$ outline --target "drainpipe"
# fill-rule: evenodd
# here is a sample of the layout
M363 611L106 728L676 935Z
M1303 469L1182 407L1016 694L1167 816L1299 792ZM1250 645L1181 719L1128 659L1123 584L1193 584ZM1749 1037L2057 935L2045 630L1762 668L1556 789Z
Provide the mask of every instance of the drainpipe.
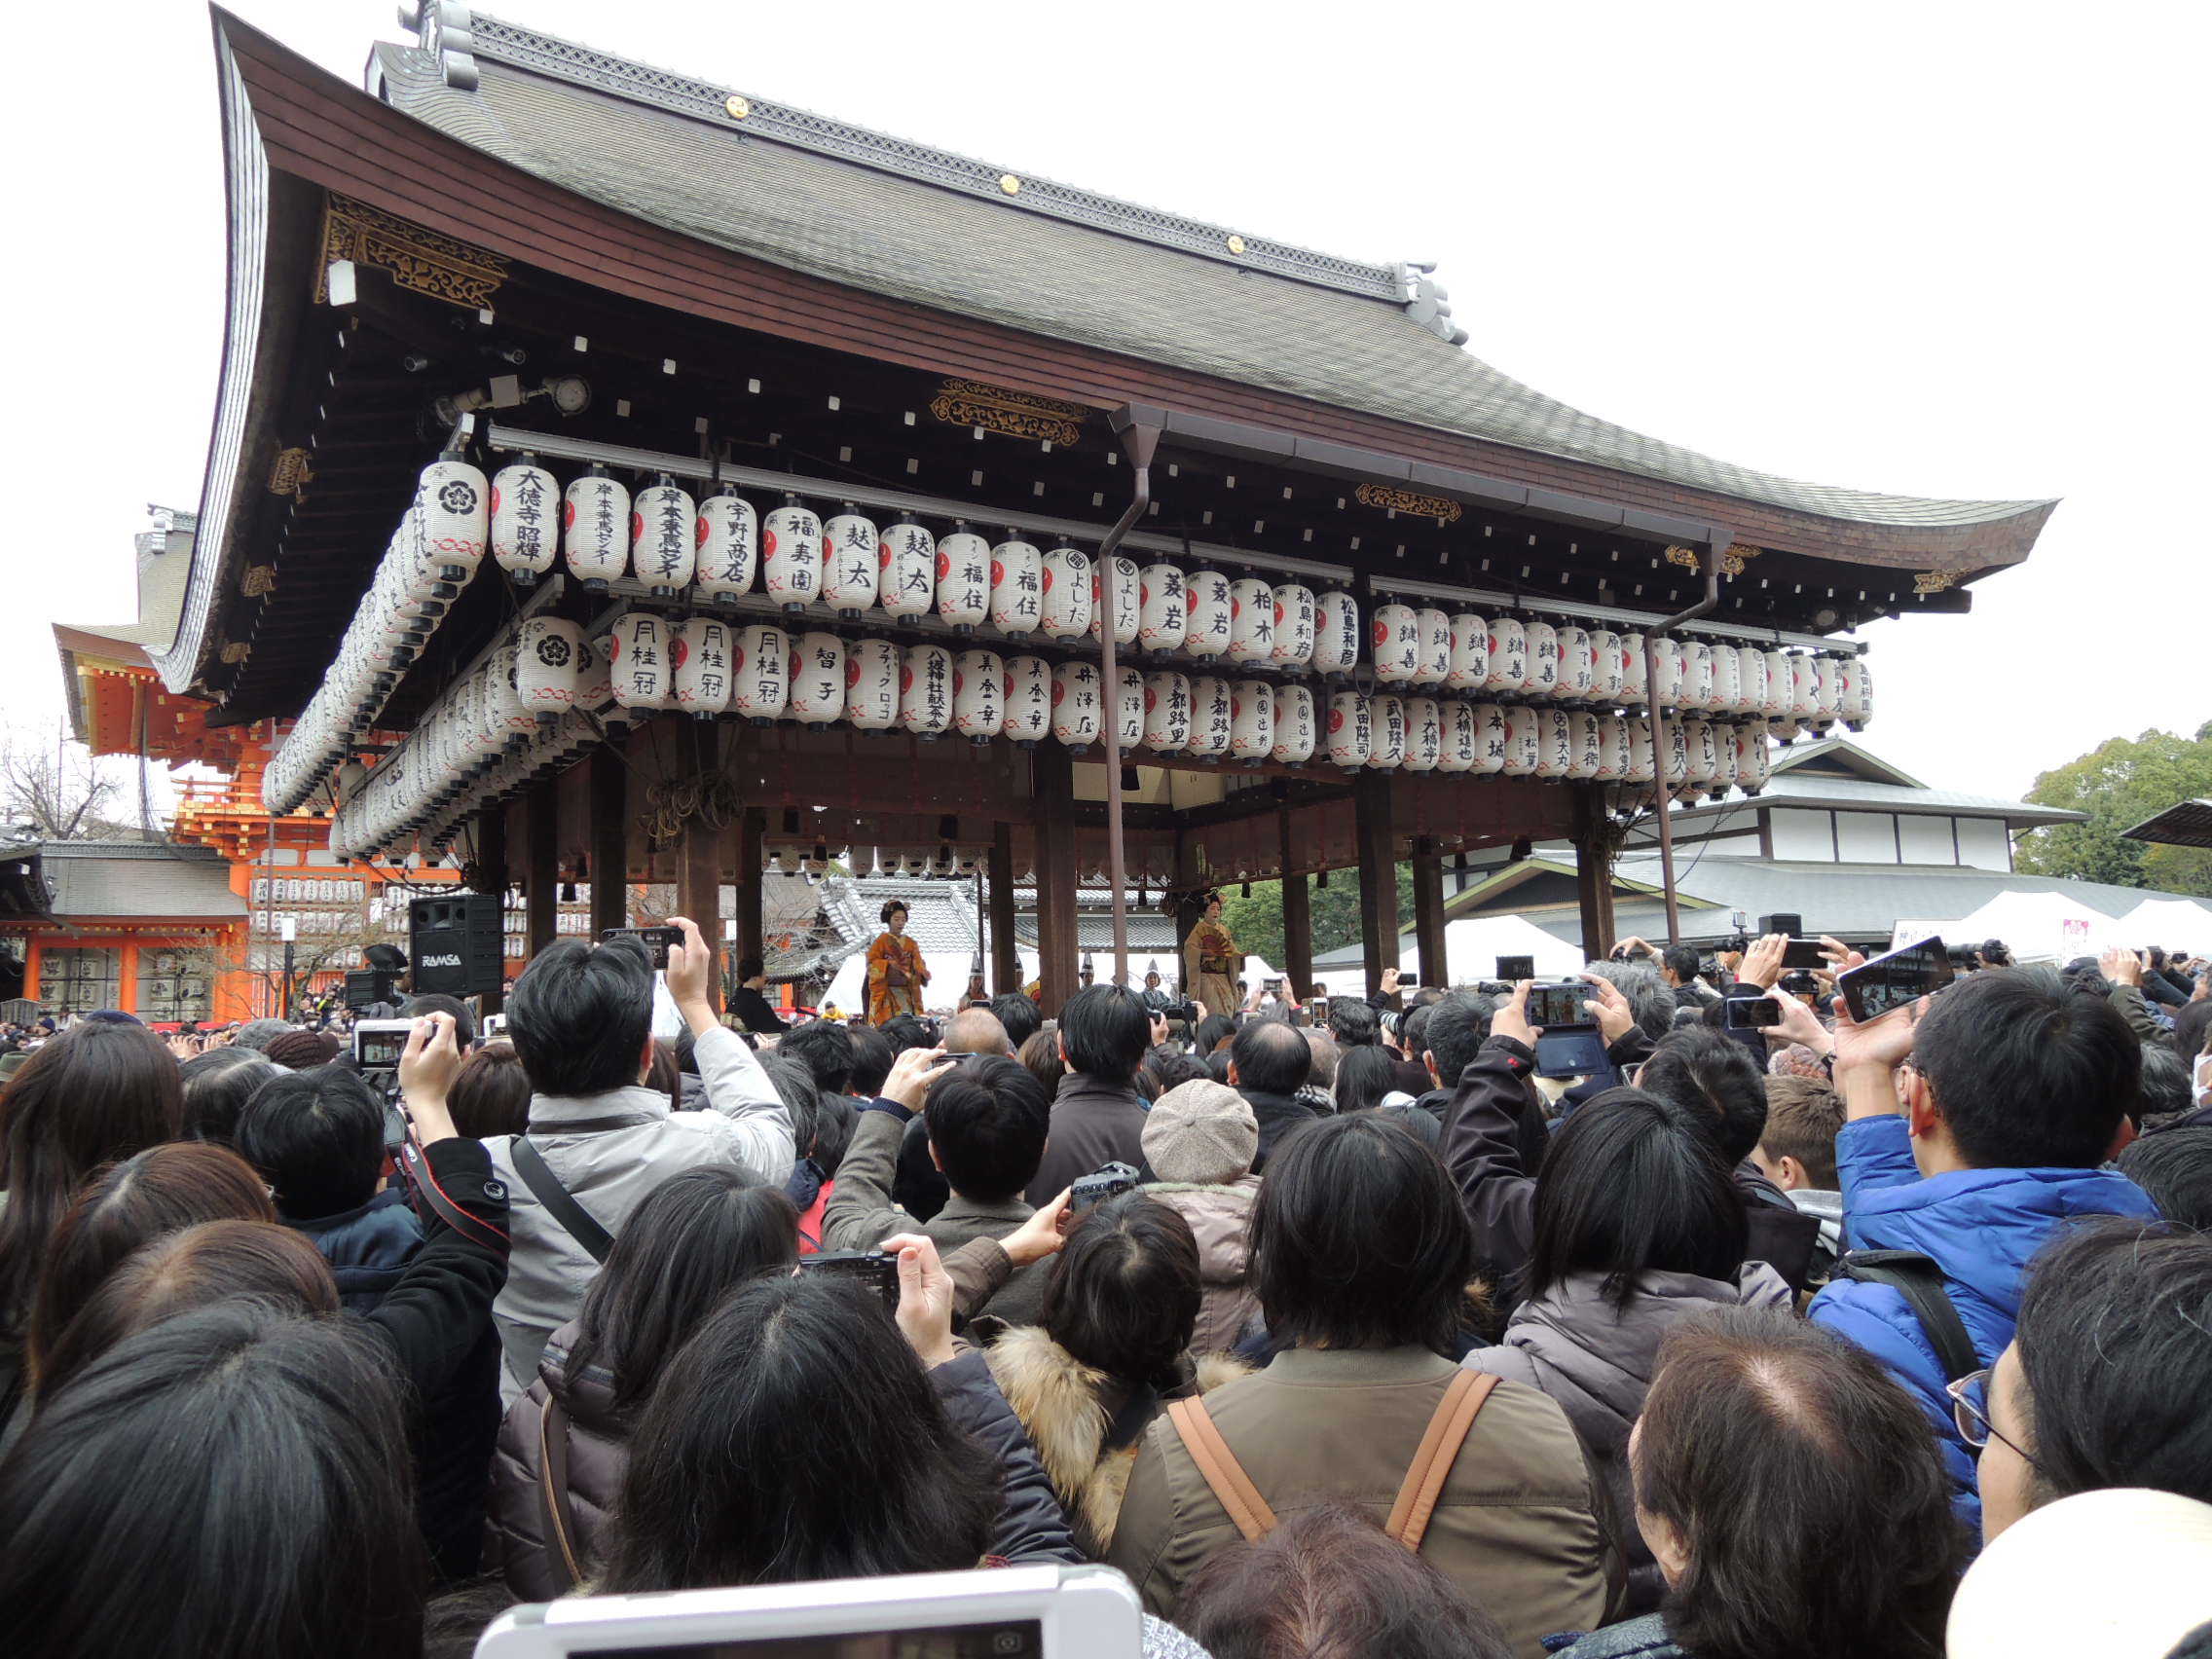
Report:
M1715 528L1701 554L1701 567L1706 583L1703 597L1684 610L1671 616L1646 631L1646 712L1652 728L1662 873L1669 946L1680 944L1679 921L1671 821L1671 797L1667 779L1670 745L1663 712L1657 707L1656 645L1661 636L1714 609L1718 601L1722 555L1734 537L1724 530Z
M1132 499L1098 548L1102 695L1107 756L1107 872L1111 887L1111 919L1116 984L1128 984L1122 775L1117 653L1113 623L1115 612L1115 555L1126 535L1148 511L1151 501L1150 468L1164 423L1163 412L1126 404L1113 412L1109 420L1134 471Z

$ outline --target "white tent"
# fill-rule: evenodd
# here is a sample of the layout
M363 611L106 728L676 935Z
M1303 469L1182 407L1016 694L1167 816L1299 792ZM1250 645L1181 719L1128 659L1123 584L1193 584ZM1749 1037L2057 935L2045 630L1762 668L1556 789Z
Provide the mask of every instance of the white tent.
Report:
M2194 955L2212 955L2212 904L2185 899L2147 899L2114 924L2125 943L2138 947L2153 944Z
M2127 930L2109 917L2063 894L2047 891L2007 891L1955 924L1959 937L1943 934L1946 943L1977 943L1994 939L2008 945L2017 961L2065 962L2081 956L2095 956L2110 945L2127 942Z
M923 959L930 977L922 992L923 1010L949 1010L958 1004L968 984L973 959L973 950L925 952ZM849 1017L866 1017L866 955L860 950L841 963L829 987L825 999Z
M1549 934L1520 914L1457 919L1447 924L1445 940L1448 977L1451 986L1468 986L1496 977L1496 958L1510 955L1532 955L1537 977L1561 978L1581 971L1586 960L1578 946ZM1334 995L1366 995L1365 970L1355 967L1319 975ZM1401 975L1410 979L1419 975L1419 950L1410 940L1405 943L1399 965Z

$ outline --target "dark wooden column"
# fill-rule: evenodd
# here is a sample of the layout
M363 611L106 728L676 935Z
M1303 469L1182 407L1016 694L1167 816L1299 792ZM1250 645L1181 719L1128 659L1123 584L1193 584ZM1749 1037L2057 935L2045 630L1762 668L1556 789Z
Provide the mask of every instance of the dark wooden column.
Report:
M1575 842L1577 854L1577 896L1585 960L1602 960L1608 956L1616 940L1611 869L1613 828L1606 812L1602 786L1584 786L1575 791Z
M1447 986L1451 983L1446 955L1446 928L1442 862L1432 840L1424 836L1416 842L1411 861L1415 922L1420 983L1425 986Z
M1038 925L1042 984L1041 1008L1048 1017L1056 1017L1068 997L1078 988L1078 867L1073 802L1072 756L1065 746L1047 742L1033 752L1033 823L1035 828L1038 891Z
M747 807L739 814L734 840L733 876L733 918L735 925L735 958L757 957L765 960L765 945L762 920L762 884L764 811L760 807Z
M1284 971L1290 981L1293 999L1303 1004L1311 993L1313 974L1309 893L1307 874L1293 871L1294 844L1291 811L1287 805L1278 808L1281 899L1285 940Z
M595 751L588 763L591 926L595 938L604 929L628 926L627 903L628 882L627 838L629 816L627 800L628 770L620 755L608 746Z
M505 936L503 907L508 884L508 870L505 804L501 802L483 809L476 816L476 875L473 891L495 896L501 903L501 947L503 956ZM498 985L495 985L480 994L479 1012L486 1014L502 1012L504 992Z
M1382 970L1399 966L1401 951L1395 879L1395 846L1388 774L1367 769L1354 782L1355 837L1361 892L1359 910L1368 993L1380 988Z
M557 936L558 904L558 806L555 780L549 778L531 785L524 798L525 824L525 855L526 944L532 957L551 944Z
M996 823L992 844L987 856L986 878L987 926L991 957L991 982L994 995L1021 991L1022 985L1015 924L1015 907L1011 825Z
M719 1010L721 1003L721 954L724 946L720 914L721 833L702 817L693 816L682 823L679 847L679 912L693 920L714 956L716 966L708 979L708 999ZM715 766L712 724L693 721L687 739L694 764L702 774Z

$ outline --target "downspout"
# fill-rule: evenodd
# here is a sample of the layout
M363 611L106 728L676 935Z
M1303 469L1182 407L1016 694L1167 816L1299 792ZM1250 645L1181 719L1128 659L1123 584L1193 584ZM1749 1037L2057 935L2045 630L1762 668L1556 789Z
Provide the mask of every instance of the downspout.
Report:
M1656 703L1656 645L1659 639L1678 626L1710 613L1718 604L1722 555L1734 537L1717 527L1700 555L1706 587L1702 599L1645 631L1646 709L1653 735L1654 780L1658 803L1659 836L1668 940L1670 946L1680 944L1679 921L1671 821L1672 798L1668 783L1668 757L1671 753L1665 716Z
M1113 412L1110 422L1134 471L1132 500L1099 545L1100 653L1107 758L1107 872L1110 883L1115 984L1128 984L1124 830L1117 651L1113 622L1116 611L1114 559L1124 538L1147 512L1151 503L1150 468L1165 419L1160 411L1125 405Z

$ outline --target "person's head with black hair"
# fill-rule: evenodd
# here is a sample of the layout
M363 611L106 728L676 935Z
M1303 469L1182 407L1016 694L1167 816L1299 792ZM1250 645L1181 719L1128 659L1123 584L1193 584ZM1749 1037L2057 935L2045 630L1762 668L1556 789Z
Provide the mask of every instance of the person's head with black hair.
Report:
M903 933L910 914L908 906L901 900L893 899L885 902L879 911L879 919L882 925L895 934Z
M798 1058L785 1054L781 1042L775 1051L758 1055L759 1065L789 1111L797 1158L802 1161L812 1156L818 1137L823 1096L811 1070Z
M946 1071L929 1087L925 1118L932 1159L954 1192L977 1202L996 1203L1018 1198L1035 1175L1043 1157L1052 1098L1021 1063L1005 1057L980 1057Z
M1709 1129L1696 1112L1636 1088L1614 1088L1602 1093L1569 1116L1553 1137L1534 1189L1531 1244L1522 1287L1531 1302L1574 1275L1597 1276L1604 1297L1622 1309L1635 1297L1640 1274L1661 1272L1732 1281L1745 1259L1747 1226L1743 1205Z
M1668 1584L1663 1609L1668 1637L1685 1654L1849 1659L1875 1652L1896 1659L1943 1659L1946 1614L1969 1549L1931 1424L1911 1396L1867 1352L1785 1310L1720 1308L1686 1317L1668 1338L1630 1445L1638 1526Z
M650 1062L653 971L644 946L633 938L624 937L594 945L578 940L559 940L531 958L507 1001L507 1033L536 1094L583 1098L638 1085Z
M1992 939L1983 942L1977 949L1982 965L1986 968L2008 968L2013 966L2013 956L2003 940Z
M855 1022L847 1025L852 1060L848 1076L848 1092L865 1099L881 1093L897 1052L882 1032L867 1024Z
M1237 1029L1237 1022L1233 1014L1225 1012L1210 1012L1198 1022L1194 1041L1195 1050L1200 1056L1209 1055L1223 1047L1234 1038Z
M2192 1065L2199 1055L2212 1051L2212 997L2188 1003L2176 1013L2172 1040L2174 1050L2186 1064Z
M1279 1021L1248 1021L1235 1035L1231 1050L1231 1085L1243 1090L1266 1094L1290 1095L1306 1085L1312 1054L1301 1033Z
M774 1053L804 1065L821 1092L838 1094L847 1093L853 1062L852 1041L844 1022L817 1019L802 1024L779 1038Z
M240 1117L233 1144L271 1185L277 1207L287 1221L315 1221L360 1207L375 1196L386 1159L384 1101L360 1075L344 1064L335 1063L297 1072L281 1072L254 1094Z
M1341 1347L1424 1346L1444 1356L1456 1355L1466 1286L1474 1266L1474 1240L1456 1192L1438 1158L1408 1128L1385 1116L1362 1113L1321 1119L1283 1138L1269 1160L1250 1226L1252 1273L1270 1337L1279 1345Z
M177 1068L184 1100L183 1131L188 1138L227 1144L235 1133L237 1121L246 1101L263 1085L283 1073L258 1050L233 1046L210 1050L182 1061Z
M1381 1040L1380 1020L1373 1007L1363 1000L1352 998L1334 998L1328 1004L1328 1028L1332 1037L1342 1050L1378 1045Z
M2212 1123L2167 1128L2142 1136L2127 1147L2119 1160L2121 1170L2150 1196L2161 1216L2180 1225L2212 1233Z
M1439 1088L1456 1089L1465 1066L1471 1062L1490 1034L1491 1019L1496 1006L1493 999L1477 993L1457 992L1440 1002L1428 1015L1422 1035L1422 1048L1416 1051L1431 1071Z
M833 1179L857 1128L859 1105L850 1095L823 1094L819 1098L815 1126L813 1161L827 1179Z
M359 1324L232 1300L166 1320L122 1342L47 1401L0 1468L0 1604L9 1609L10 1650L24 1654L128 1654L148 1659L394 1659L419 1653L426 1573L415 1516L403 1401L379 1339Z
M1398 1061L1390 1051L1377 1045L1365 1045L1346 1051L1338 1062L1333 1093L1338 1113L1348 1113L1376 1107L1397 1088Z
M2212 1503L2212 1417L2202 1406L2212 1382L2212 1237L2169 1223L2107 1219L2062 1233L2039 1254L2029 1271L2013 1339L1988 1377L1980 1408L1989 1431L1978 1463L1985 1539L1992 1539L2034 1508L2079 1493L2115 1488L2150 1488Z
M1494 1618L1436 1567L1384 1532L1373 1515L1348 1503L1334 1501L1302 1506L1257 1542L1235 1541L1207 1557L1176 1606L1176 1625L1216 1659L1510 1659L1513 1645Z
M413 994L404 1000L399 1011L399 1017L414 1018L439 1013L450 1014L455 1021L457 1046L464 1051L476 1042L477 1030L474 1014L462 999L447 993L431 992Z
M1766 1074L1745 1046L1720 1031L1698 1025L1673 1030L1657 1044L1636 1077L1639 1089L1669 1100L1704 1120L1731 1165L1751 1157L1758 1146L1767 1116Z
M996 1460L949 1419L917 1356L878 1302L847 1283L804 1272L755 1279L728 1294L672 1359L638 1419L605 1545L600 1593L627 1594L973 1568L988 1550L1002 1496ZM804 1472L778 1482L776 1502L759 1502L761 1471Z
M1700 958L1697 949L1684 945L1671 945L1661 952L1660 969L1663 979L1668 986L1677 988L1690 985L1697 977Z
M682 1171L656 1187L631 1211L583 1301L566 1366L571 1378L595 1364L613 1376L613 1407L627 1413L643 1405L675 1353L735 1285L796 1264L798 1216L790 1197L738 1165L709 1164Z
M1190 1225L1180 1212L1138 1190L1110 1198L1076 1220L1047 1280L1038 1323L1076 1361L1130 1385L1175 1386L1178 1360L1192 1340L1202 1295L1199 1255Z
M1442 999L1413 1007L1401 1015L1399 1023L1397 1049L1410 1057L1418 1057L1426 1051L1428 1028L1434 1016L1435 1008L1442 1006Z
M1124 987L1108 984L1086 986L1068 999L1059 1018L1060 1054L1073 1071L1110 1087L1129 1088L1150 1046L1151 1016L1138 995Z
M1846 1119L1842 1098L1826 1079L1780 1074L1766 1078L1767 1115L1753 1158L1761 1171L1784 1191L1810 1190L1835 1193L1839 1186L1835 1141Z
M1043 1026L1043 1017L1037 1004L1025 994L1017 991L1002 992L990 1000L989 1009L998 1018L1005 1030L1011 1051L1017 1052L1022 1045Z
M230 1046L263 1051L271 1040L297 1028L290 1021L269 1017L259 1017L242 1023L233 1035Z
M2139 1124L2169 1120L2194 1108L2191 1067L2165 1043L2146 1043L2141 1046L2141 1086L2136 1110L2129 1115Z
M448 1090L448 1107L460 1135L473 1140L524 1132L528 1124L531 1087L511 1043L498 1039L470 1052L462 1061Z
M1935 996L1915 1030L1912 1065L1904 1074L1915 1155L1924 1174L1939 1168L2097 1167L2110 1156L2127 1116L2138 1104L2142 1047L2122 1017L2105 1000L2069 990L2047 970L2015 969L1972 976Z
M2097 998L2109 997L2115 986L2103 976L2098 958L2085 956L2070 960L2059 972L2059 977L2067 987Z
M757 954L739 958L734 966L733 973L739 985L748 988L758 989L765 978L765 968L763 960Z
M1155 1100L1182 1083L1207 1076L1203 1063L1195 1057L1162 1046L1150 1051L1140 1072L1139 1088L1148 1100Z
M891 1046L894 1056L910 1049L937 1047L938 1035L933 1023L913 1014L902 1014L885 1020L877 1029Z

